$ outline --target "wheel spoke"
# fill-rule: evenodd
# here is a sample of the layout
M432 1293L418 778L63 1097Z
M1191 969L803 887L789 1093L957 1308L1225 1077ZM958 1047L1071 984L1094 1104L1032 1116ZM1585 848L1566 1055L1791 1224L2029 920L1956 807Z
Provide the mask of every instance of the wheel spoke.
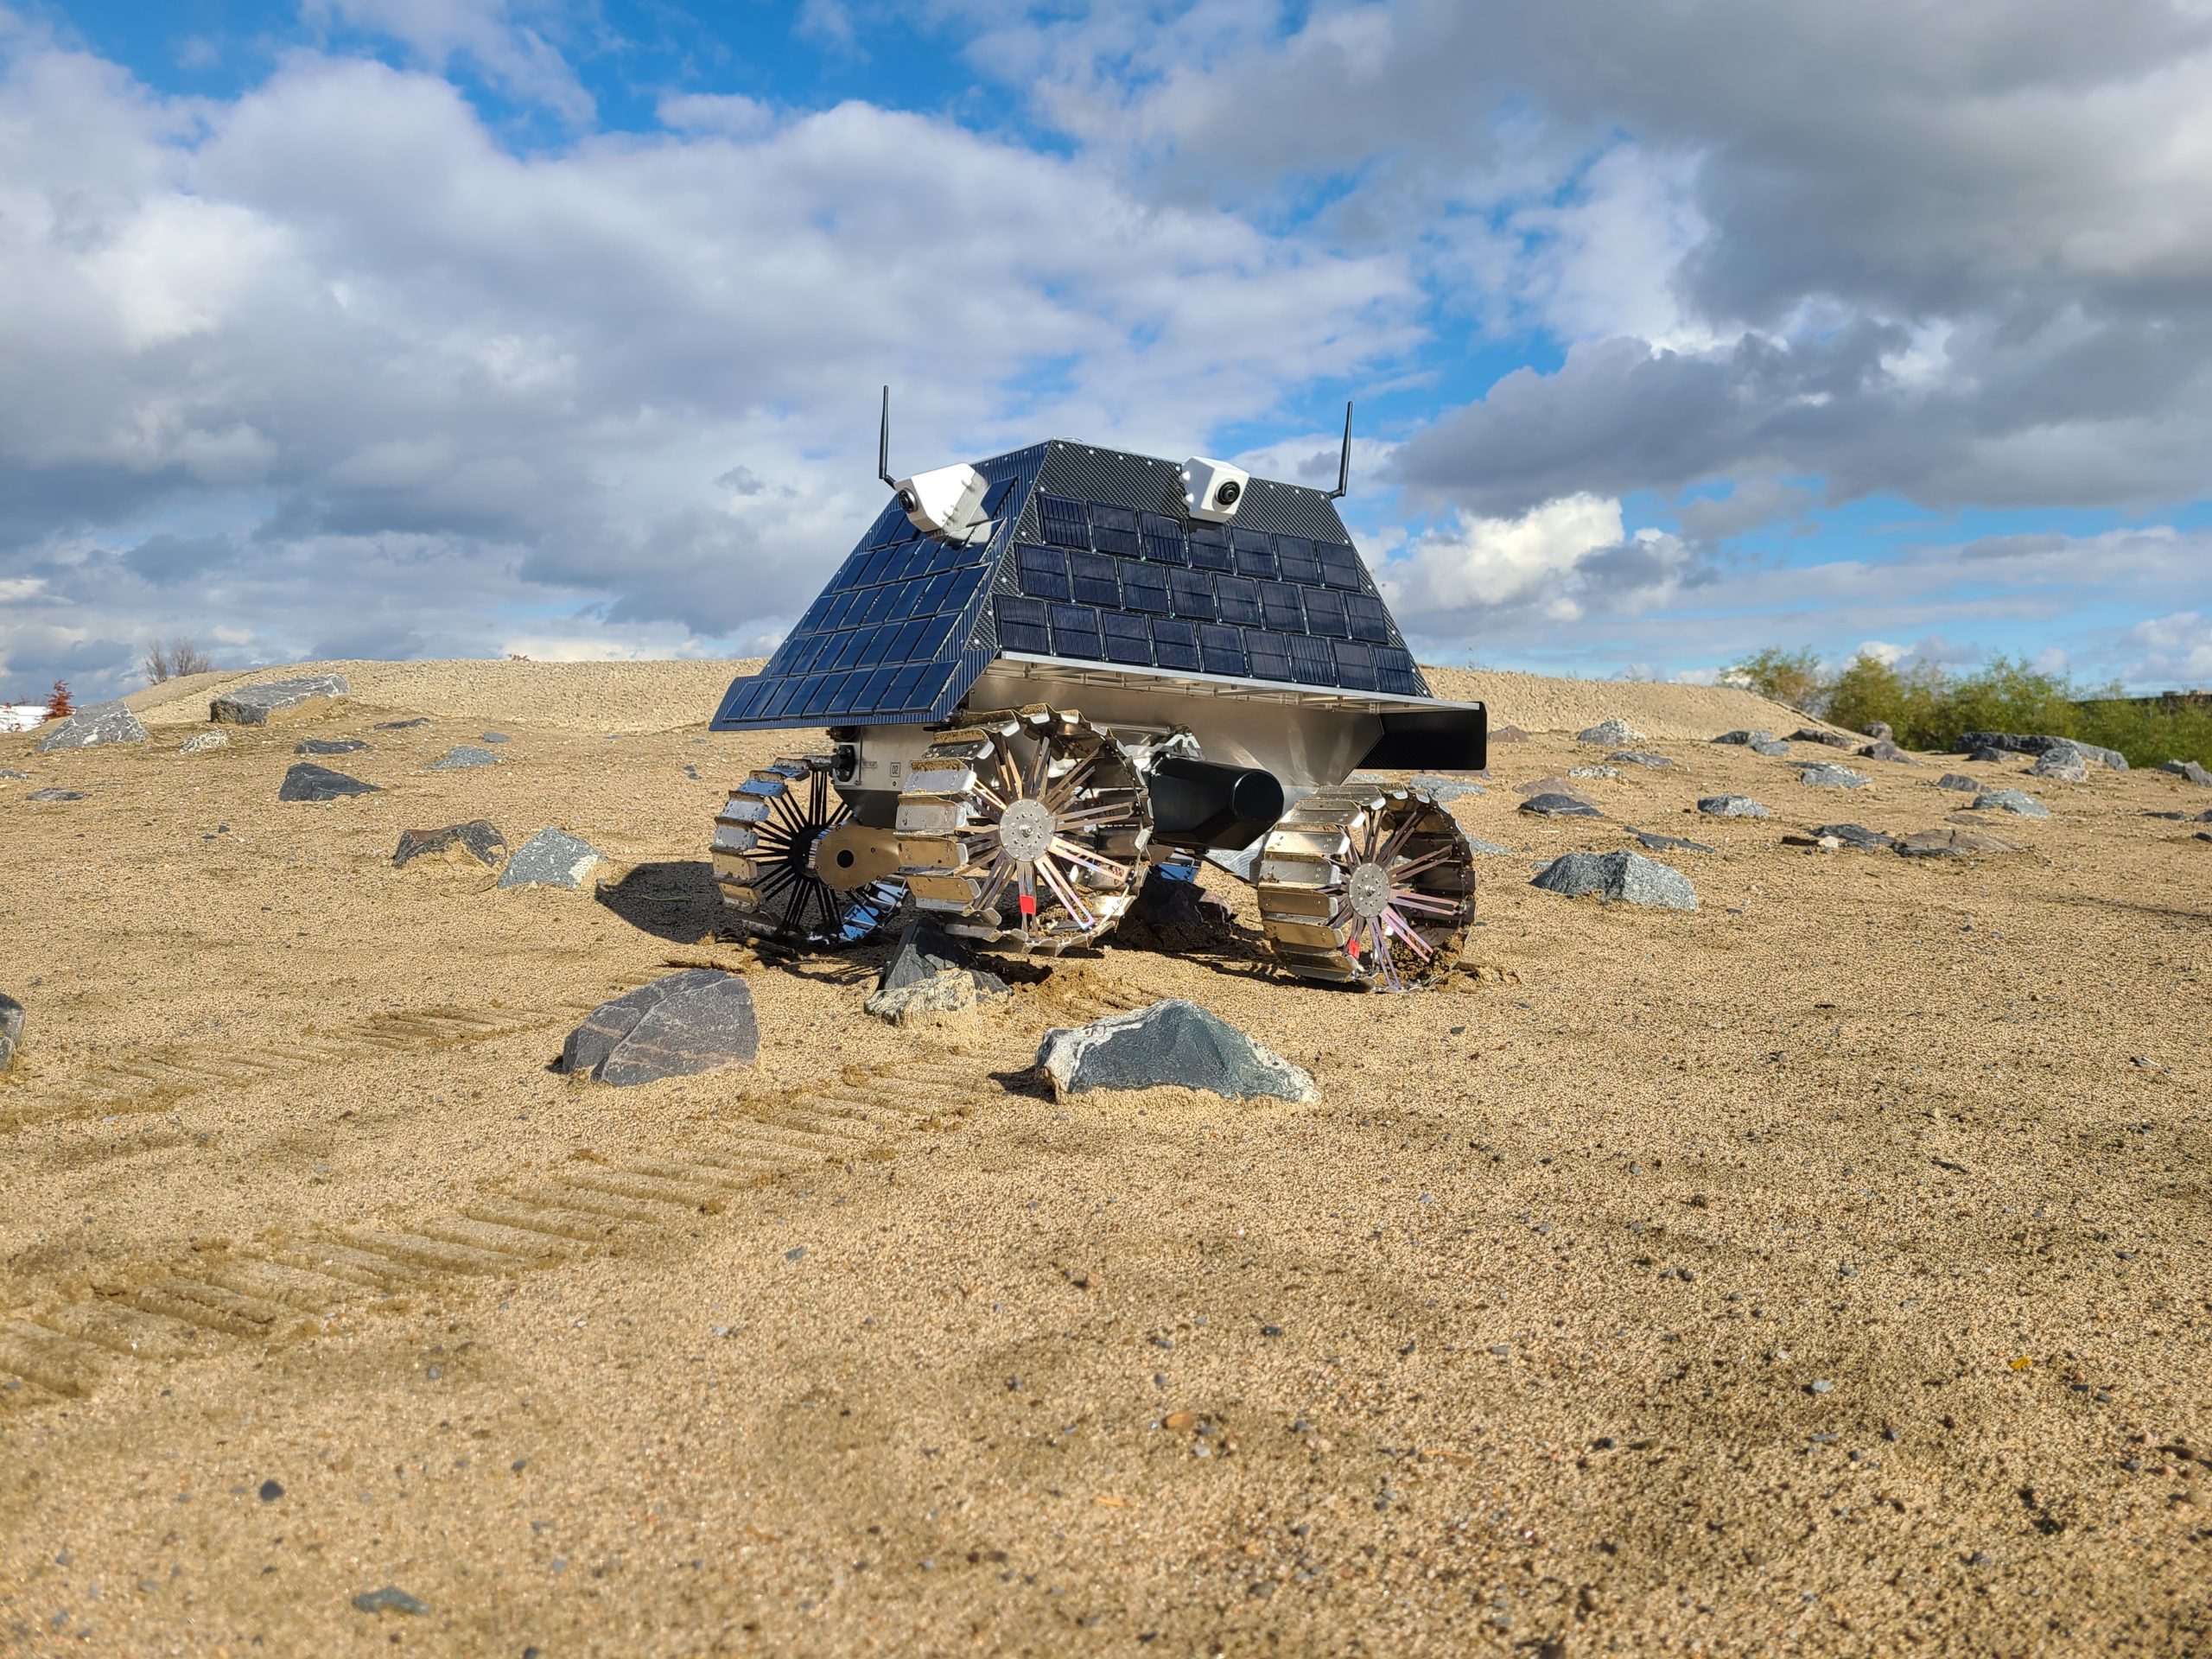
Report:
M1063 837L1056 836L1050 844L1051 851L1077 863L1116 877L1125 885L1134 874L1130 868L1088 851Z
M1389 929L1414 950L1424 962L1430 960L1433 954L1431 947L1420 936L1417 931L1410 926L1393 909L1383 912L1383 918Z
M1096 920L1082 904L1047 855L1035 860L1035 868L1044 878L1068 914L1087 933L1096 926Z
M1402 908L1445 918L1457 918L1461 912L1462 906L1456 903L1448 903L1416 892L1393 890L1391 904Z
M1394 882L1404 880L1408 877L1434 867L1452 858L1456 850L1448 845L1429 853L1418 859L1397 865L1389 869L1389 873Z

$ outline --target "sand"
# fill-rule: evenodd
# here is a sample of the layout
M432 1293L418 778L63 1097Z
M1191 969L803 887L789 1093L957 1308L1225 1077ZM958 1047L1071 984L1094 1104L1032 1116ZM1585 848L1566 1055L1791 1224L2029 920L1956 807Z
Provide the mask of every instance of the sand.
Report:
M1823 792L1713 734L1798 720L1742 692L1439 672L1536 736L1496 750L1490 791L1453 807L1489 855L1471 966L1447 990L1391 1000L1304 987L1265 964L1248 892L1212 874L1238 925L1211 949L1179 957L1121 946L1025 979L1008 1009L963 1029L892 1031L860 1010L881 950L783 962L715 941L702 846L726 786L794 740L707 734L728 664L346 664L354 702L196 757L175 752L226 677L140 695L153 744L42 756L0 737L0 987L29 1007L25 1050L0 1091L0 1653L2200 1653L2209 1646L2207 1090L2211 846L2154 811L2204 810L2212 794L2159 774L2022 780L2054 817L1986 823L2021 852L1955 864L1784 847L1782 837L1836 819L1897 833L1946 824L1939 765L1863 762L1870 789ZM1316 1072L1318 1102L1233 1104L1166 1090L1052 1103L1026 1071L1042 1032L1171 995L1198 1001ZM683 964L744 971L764 1033L759 1067L616 1091L550 1071L563 1034L596 1001ZM389 868L400 831L486 816L518 842L556 823L611 855L607 893L495 891L486 871ZM1548 855L1626 845L1625 823L1715 848L1663 855L1698 884L1694 915L1564 900L1527 885ZM1603 758L1565 734L1620 713L1679 766L1584 783L1607 820L1544 823L1516 814L1514 785ZM367 738L370 751L323 760L385 790L327 805L276 804L275 786L305 736ZM428 772L430 757L502 732L496 769ZM1691 803L1730 790L1765 801L1771 820L1704 819ZM391 1585L427 1611L361 1612L353 1598Z

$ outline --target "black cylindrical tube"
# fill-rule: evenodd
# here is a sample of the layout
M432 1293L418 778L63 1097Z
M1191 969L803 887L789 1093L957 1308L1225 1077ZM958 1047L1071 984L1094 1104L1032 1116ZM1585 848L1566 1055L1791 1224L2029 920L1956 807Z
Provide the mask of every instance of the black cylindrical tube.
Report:
M1157 761L1147 775L1155 842L1193 851L1241 849L1249 844L1281 817L1285 797L1279 779L1267 771L1176 756Z

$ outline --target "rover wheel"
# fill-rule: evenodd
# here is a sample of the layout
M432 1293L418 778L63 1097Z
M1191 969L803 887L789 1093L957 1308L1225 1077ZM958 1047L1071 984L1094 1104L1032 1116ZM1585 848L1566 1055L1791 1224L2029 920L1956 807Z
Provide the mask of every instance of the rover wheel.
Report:
M1393 992L1412 988L1442 976L1455 960L1473 912L1476 887L1471 849L1450 812L1418 791L1347 785L1319 791L1300 802L1264 838L1255 876L1262 925L1277 960L1298 976Z
M949 931L1003 948L1047 955L1099 938L1129 908L1141 880L1152 821L1142 778L1113 738L1076 713L1040 707L974 717L964 727L944 733L914 764L897 814L905 879L918 908L944 916Z
M832 786L828 760L811 758L784 759L749 775L719 814L711 848L715 878L723 897L727 921L740 931L799 948L838 948L860 943L880 932L903 901L895 836L858 824Z

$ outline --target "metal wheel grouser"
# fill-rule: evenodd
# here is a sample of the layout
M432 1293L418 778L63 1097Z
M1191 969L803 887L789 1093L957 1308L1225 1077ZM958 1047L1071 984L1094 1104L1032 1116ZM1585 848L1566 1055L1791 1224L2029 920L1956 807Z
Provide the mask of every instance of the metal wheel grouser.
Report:
M889 837L857 824L833 788L827 759L784 758L747 777L719 814L711 848L715 878L724 899L726 918L739 930L798 948L842 947L860 943L879 932L899 908L904 894Z
M1113 738L1072 711L1038 705L1016 711L969 716L966 725L942 734L913 766L896 815L904 862L900 872L918 908L945 916L947 931L1003 948L1047 955L1098 938L1128 909L1141 881L1152 822L1143 779Z
M1442 976L1456 959L1474 908L1476 884L1471 849L1451 814L1422 791L1347 785L1318 791L1301 801L1265 837L1255 876L1262 925L1278 961L1299 976L1393 992L1412 988Z

